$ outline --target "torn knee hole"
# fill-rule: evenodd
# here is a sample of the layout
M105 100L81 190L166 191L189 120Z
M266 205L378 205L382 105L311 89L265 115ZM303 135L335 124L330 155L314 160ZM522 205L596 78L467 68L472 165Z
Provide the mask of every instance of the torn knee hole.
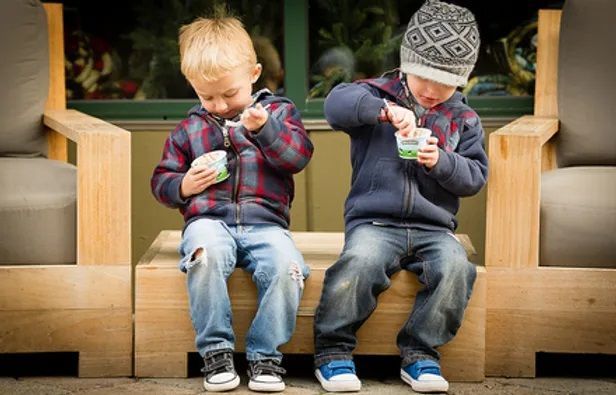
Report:
M190 258L186 264L186 269L189 269L196 265L201 263L201 262L205 261L205 249L202 247L198 247L191 253Z
M289 273L293 280L296 281L300 289L304 289L304 277L302 273L301 269L298 263L294 261L293 261L289 270Z
M195 250L191 256L191 261L194 261L200 258L204 252L204 248L200 247L196 249Z

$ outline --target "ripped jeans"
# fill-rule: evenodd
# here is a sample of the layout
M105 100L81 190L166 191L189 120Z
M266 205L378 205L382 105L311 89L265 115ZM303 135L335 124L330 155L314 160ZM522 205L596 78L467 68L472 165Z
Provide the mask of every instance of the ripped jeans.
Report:
M232 309L227 287L227 280L237 266L252 274L252 279L257 288L257 312L246 334L246 356L249 361L272 359L280 362L283 357L277 348L290 340L295 328L297 311L303 290L303 281L309 274L309 270L291 238L289 231L275 225L228 226L221 221L206 219L199 219L189 224L185 230L179 250L181 256L180 269L187 273L187 283L191 318L196 334L196 347L201 356L210 351L222 349L235 349L235 338L232 326Z
M464 249L453 235L444 231L432 231L365 224L357 227L345 236L344 248L337 262L326 271L321 299L315 315L315 366L337 360L350 360L357 343L356 332L376 308L378 295L390 286L392 275L402 269L415 273L423 286L417 294L412 311L397 336L397 345L400 351L403 366L421 359L439 360L440 355L436 348L450 341L455 335L461 323L476 277L476 268L468 260Z

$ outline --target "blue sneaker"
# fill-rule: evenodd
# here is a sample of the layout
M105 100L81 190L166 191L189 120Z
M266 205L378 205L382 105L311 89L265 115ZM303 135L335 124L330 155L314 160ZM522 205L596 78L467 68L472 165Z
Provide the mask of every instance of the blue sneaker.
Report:
M315 371L315 374L318 380L325 391L332 392L356 392L361 390L361 382L356 375L354 362L351 360L337 360L319 366Z
M442 376L438 362L431 360L420 360L401 368L401 379L408 384L409 384L414 391L422 393L435 392L447 392L449 386L447 381Z

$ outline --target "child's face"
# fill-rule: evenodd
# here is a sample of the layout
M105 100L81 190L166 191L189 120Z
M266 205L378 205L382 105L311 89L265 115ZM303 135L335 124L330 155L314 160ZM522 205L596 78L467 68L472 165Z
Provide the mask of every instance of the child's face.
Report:
M419 77L411 74L407 74L407 83L410 90L414 97L423 108L431 108L446 101L453 95L456 90L456 87L442 84L437 82Z
M213 81L191 80L190 83L197 94L203 107L210 113L223 118L229 119L233 118L239 114L247 107L252 104L252 85L258 78L261 72L261 66L258 64L248 69L240 67L232 71Z

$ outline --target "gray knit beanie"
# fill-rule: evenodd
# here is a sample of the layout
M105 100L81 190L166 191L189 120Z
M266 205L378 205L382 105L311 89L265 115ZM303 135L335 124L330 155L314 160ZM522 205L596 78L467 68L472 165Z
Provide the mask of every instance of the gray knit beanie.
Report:
M434 0L427 0L411 18L403 38L400 53L401 62L400 69L405 73L411 74L451 86L465 86L477 59L480 42L478 28L473 14L467 8Z

